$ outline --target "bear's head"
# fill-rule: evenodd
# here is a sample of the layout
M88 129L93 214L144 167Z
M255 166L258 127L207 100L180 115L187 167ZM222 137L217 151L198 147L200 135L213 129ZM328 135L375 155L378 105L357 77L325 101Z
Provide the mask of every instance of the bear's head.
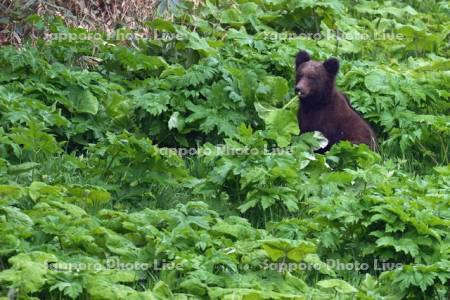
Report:
M330 58L323 62L311 60L309 54L305 51L300 51L296 56L295 64L296 70L295 93L298 94L301 101L313 105L323 103L333 91L335 87L335 78L339 68L339 61L335 58Z

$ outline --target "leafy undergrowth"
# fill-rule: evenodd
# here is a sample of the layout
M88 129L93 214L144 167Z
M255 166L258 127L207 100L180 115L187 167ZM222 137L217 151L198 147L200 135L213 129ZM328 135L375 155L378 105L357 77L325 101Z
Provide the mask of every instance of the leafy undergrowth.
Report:
M171 22L157 18L145 24L152 33L152 38L120 40L119 36L136 33L124 28L116 30L116 36L67 27L58 18L33 16L28 18L33 30L53 33L52 38L18 48L0 48L0 299L437 299L449 297L450 275L450 174L449 155L450 123L448 39L449 3L390 2L316 1L259 0L215 3L208 1L197 7L181 2ZM299 49L307 49L316 60L339 56L342 67L337 84L348 95L354 107L373 125L380 143L377 153L342 141L323 156L313 152L327 142L319 133L299 135L293 86L293 57ZM299 33L326 33L337 28L342 33L369 34L369 39L299 38ZM380 41L379 34L390 34Z

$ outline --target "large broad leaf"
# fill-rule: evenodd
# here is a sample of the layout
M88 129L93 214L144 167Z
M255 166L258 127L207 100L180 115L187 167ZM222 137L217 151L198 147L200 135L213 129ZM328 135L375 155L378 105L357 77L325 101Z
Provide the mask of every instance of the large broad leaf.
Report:
M71 299L75 299L81 294L83 289L81 285L82 284L80 284L76 282L59 282L51 286L49 290L52 291L57 289L58 290L63 293Z
M166 93L147 93L137 98L138 105L148 112L152 115L156 116L160 114L168 109L168 105L170 101L170 96Z
M174 296L173 295L169 287L165 282L161 281L159 281L154 285L153 292L155 296L160 298L161 299L170 299Z
M378 92L384 90L388 84L386 78L386 74L383 72L379 70L371 72L367 75L366 76L364 82L367 89L372 92Z
M76 86L69 89L68 97L71 103L69 108L76 112L93 114L94 115L98 113L99 104L97 99L89 90L85 90L80 87Z
M33 162L26 162L21 164L15 165L10 165L8 168L8 174L14 175L27 172L32 170L39 166L39 163Z
M207 286L201 282L198 278L191 278L181 282L180 286L182 289L190 294L201 296L205 295L207 291Z
M282 103L285 98L287 94L289 89L288 85L288 81L284 78L277 76L268 76L263 79L256 91L258 93L264 95L265 100L272 104Z
M242 25L246 22L245 18L243 18L241 12L238 10L234 8L230 8L222 11L219 17L220 21L225 24Z
M381 246L390 247L388 246L395 248L396 251L401 251L414 257L419 253L419 248L417 244L414 240L407 238L400 238L400 239L389 236L385 236L380 238L376 241L377 246L383 247Z
M23 213L22 212L21 210L15 207L9 206L5 206L0 209L5 212L7 216L9 221L13 222L17 226L30 226L34 225L34 223L32 219L27 215Z
M328 280L323 280L318 282L317 285L324 288L332 288L336 290L337 292L342 293L354 293L358 291L358 290L351 285L346 282L342 280L336 279L332 279Z
M196 32L192 32L187 30L183 28L178 28L177 31L179 37L186 41L186 47L189 48L193 49L198 51L205 56L209 56L214 54L218 51L215 47L211 47L209 43L208 44L208 39L202 37Z
M168 65L166 61L162 57L158 56L150 56L138 51L132 49L119 47L118 48L114 48L113 52L115 57L128 71L132 71L145 70L151 71L159 69L165 69Z
M255 107L259 115L265 122L267 127L267 131L268 137L274 139L277 143L279 147L285 147L289 145L291 140L291 135L299 135L299 129L298 125L297 118L294 112L286 109L269 109L264 107L260 104L256 102Z
M318 150L318 149L326 147L328 145L328 141L324 135L320 132L316 131L312 132L307 132L302 134L301 136L301 140L314 150ZM313 157L310 159L314 159Z
M27 253L21 253L9 259L9 262L12 266L12 268L0 272L0 284L8 283L11 285L20 286L21 292L25 294L28 293L33 293L39 291L45 284L47 280L46 276L49 271L47 264L50 262L56 262L57 260L56 256L45 252L37 251Z
M176 32L176 30L173 24L173 22L170 22L166 20L159 18L157 18L153 20L145 23L151 28L162 31L172 32L172 33Z
M28 194L30 198L34 201L37 201L40 197L53 196L60 196L61 192L58 188L54 186L48 185L43 182L35 181L30 184L30 185L28 189Z
M313 243L305 241L295 241L284 239L272 239L263 241L262 247L272 261L276 261L282 257L286 257L293 261L298 262L302 261L307 254L316 253L316 247Z
M289 145L290 141L292 135L299 135L299 129L295 113L291 111L285 110L276 110L270 113L265 121L271 133L272 137L274 137L279 147L285 147Z

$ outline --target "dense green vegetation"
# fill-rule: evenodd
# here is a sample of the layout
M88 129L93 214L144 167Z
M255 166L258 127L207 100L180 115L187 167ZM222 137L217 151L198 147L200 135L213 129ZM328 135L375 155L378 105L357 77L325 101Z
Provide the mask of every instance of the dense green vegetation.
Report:
M0 299L204 299L448 299L450 282L450 70L449 49L450 7L448 1L350 1L241 0L235 1L207 1L196 7L184 1L172 13L172 19L156 18L142 25L151 30L151 38L122 40L137 33L125 28L115 30L114 35L66 27L62 19L32 15L26 20L36 33L51 34L18 47L0 47ZM349 97L354 107L371 123L379 138L378 152L343 141L324 155L314 153L325 141L320 134L299 134L293 88L293 59L299 49L306 49L319 61L335 55L342 62L337 84ZM336 38L335 31L357 38Z

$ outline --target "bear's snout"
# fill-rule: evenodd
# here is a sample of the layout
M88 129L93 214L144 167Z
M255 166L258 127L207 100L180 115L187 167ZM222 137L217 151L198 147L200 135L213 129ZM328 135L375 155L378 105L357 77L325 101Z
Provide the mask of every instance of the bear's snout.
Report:
M302 97L303 97L307 96L308 92L308 90L304 85L303 83L302 85L300 81L295 87L295 93L301 96Z

